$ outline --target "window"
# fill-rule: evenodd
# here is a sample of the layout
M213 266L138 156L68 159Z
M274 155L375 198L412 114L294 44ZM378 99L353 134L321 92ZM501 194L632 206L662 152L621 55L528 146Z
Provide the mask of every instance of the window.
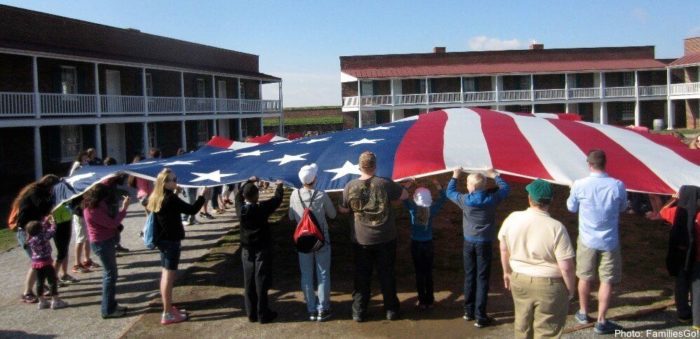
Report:
M625 72L624 74L623 72L622 82L623 80L622 86L627 87L635 86L634 85L634 73L632 72Z
M149 96L153 96L153 84L152 75L151 73L147 73L145 74L146 88L146 95Z
M373 95L373 84L371 80L365 80L361 81L361 95L365 96L369 96Z
M624 121L633 121L634 119L634 103L630 102L626 102L622 104L621 114L622 113L621 119Z
M154 123L149 123L148 126L148 136L149 138L148 143L150 148L157 148L158 146L157 139L158 141L157 135L157 131L156 124ZM148 150L145 150L144 153L148 152Z
M196 81L196 96L201 98L206 97L205 86L205 80L201 78L197 78Z
M61 94L77 94L77 71L75 67L71 66L61 66Z
M463 88L464 92L473 92L477 91L477 86L476 78L464 78L463 81Z
M61 125L60 128L61 152L61 162L72 162L76 157L79 152L83 149L82 142L82 131L80 126L70 125Z
M203 120L201 121L197 121L197 130L196 128L197 137L196 141L198 146L201 146L207 143L209 139L209 121Z
M531 79L530 76L520 76L519 79L519 90L529 90L531 86L530 79Z

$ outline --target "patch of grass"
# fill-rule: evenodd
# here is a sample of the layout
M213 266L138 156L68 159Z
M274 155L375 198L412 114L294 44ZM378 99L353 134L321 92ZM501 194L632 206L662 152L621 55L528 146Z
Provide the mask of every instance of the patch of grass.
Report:
M16 239L15 232L14 232L7 228L1 228L0 231L0 252L3 252L8 250L12 248L17 245L17 241Z
M343 116L321 116L319 117L310 117L288 118L284 119L284 124L288 126L309 125L320 125L335 124L339 124L343 123ZM268 118L263 120L264 126L278 126L279 120L275 118Z

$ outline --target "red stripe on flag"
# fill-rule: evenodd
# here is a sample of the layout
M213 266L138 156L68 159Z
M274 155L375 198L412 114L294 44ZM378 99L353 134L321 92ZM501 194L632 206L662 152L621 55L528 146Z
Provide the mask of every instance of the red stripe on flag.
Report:
M594 128L581 123L557 120L547 120L556 127L567 137L578 146L581 151L586 154L593 149L602 149L606 154L607 162L606 171L611 176L620 180L625 184L627 189L649 192L670 193L674 191L642 162L616 142L600 131ZM583 158L581 166L588 166Z
M667 148L681 157L695 164L700 166L700 151L691 149L683 142L674 136L670 135L662 135L631 129L633 131L657 144Z
M393 178L402 178L411 176L422 173L426 173L444 170L445 166L443 154L444 144L444 129L447 122L447 114L443 111L436 111L425 115L420 115L417 121L407 130L396 151L393 173Z
M206 144L209 146L221 148L229 148L233 143L233 141L222 137L216 136L215 136Z
M472 108L481 118L482 132L487 143L493 167L500 170L524 175L536 178L549 179L553 179L540 160L533 148L518 127L514 119L506 114L498 113L489 110L477 108Z

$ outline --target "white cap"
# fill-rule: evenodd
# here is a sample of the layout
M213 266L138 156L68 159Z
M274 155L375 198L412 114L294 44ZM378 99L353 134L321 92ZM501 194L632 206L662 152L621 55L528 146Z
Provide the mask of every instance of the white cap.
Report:
M424 187L420 187L415 190L415 192L413 198L415 203L420 207L430 207L432 203L432 198L430 190Z
M313 182L316 177L317 171L318 171L318 167L315 163L311 163L313 164L303 166L300 170L298 175L300 180L303 184L309 184Z

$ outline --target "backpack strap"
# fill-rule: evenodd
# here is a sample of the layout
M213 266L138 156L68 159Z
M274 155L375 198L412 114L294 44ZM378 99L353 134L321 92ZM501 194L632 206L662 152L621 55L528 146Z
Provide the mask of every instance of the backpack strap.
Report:
M304 202L300 192L301 192L301 189L297 190L297 191L299 198L300 201L303 208L303 209L307 209L306 204ZM309 203L309 208L311 208L311 206L317 193L318 193L318 190L314 190L314 192L311 196Z

